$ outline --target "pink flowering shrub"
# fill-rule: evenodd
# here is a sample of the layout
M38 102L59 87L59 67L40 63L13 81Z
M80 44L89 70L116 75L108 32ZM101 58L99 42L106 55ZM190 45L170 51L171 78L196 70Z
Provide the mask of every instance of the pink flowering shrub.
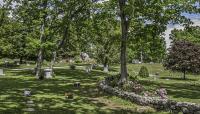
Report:
M160 99L167 99L167 93L166 89L162 88L161 89L157 89L156 91L157 95L158 95L162 98Z

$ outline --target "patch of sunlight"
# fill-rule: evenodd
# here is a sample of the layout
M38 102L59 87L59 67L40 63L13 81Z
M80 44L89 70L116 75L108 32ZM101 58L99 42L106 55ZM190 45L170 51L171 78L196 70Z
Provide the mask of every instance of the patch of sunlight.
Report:
M0 100L5 100L9 97L11 96L9 95L0 95Z

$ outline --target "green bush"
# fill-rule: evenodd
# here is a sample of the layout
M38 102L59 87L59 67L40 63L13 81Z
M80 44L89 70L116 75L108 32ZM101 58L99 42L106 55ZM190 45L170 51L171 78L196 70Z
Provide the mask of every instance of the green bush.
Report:
M119 74L117 75L106 77L106 81L107 81L109 86L115 87L118 86L119 78L120 80L120 75Z
M149 73L147 67L143 66L140 68L140 70L138 76L143 77L144 78L149 77Z
M130 81L135 81L133 82L138 81L138 78L136 74L136 76L132 75L129 75L128 77Z
M77 69L76 68L76 66L74 65L70 65L70 69L73 70Z

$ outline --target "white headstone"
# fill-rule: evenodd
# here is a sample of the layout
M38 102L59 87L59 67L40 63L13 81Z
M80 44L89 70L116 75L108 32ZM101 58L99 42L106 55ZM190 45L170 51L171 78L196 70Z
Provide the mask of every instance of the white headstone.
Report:
M86 61L90 59L89 55L87 53L81 52L80 56L83 61Z
M0 68L0 76L1 76L5 75L2 68L1 70Z
M18 62L15 64L18 66L20 66L20 63Z
M88 74L91 70L91 67L87 66L86 65L85 69Z
M24 90L24 96L29 97L27 96L31 96L31 91L29 90Z
M154 64L154 62L150 62L150 64Z
M47 80L48 79L52 78L52 69L44 69L44 76Z
M107 72L110 71L108 69L108 65L106 66L104 66L104 70L102 71Z
M139 64L142 63L138 60L137 59L133 59L132 62L132 64Z

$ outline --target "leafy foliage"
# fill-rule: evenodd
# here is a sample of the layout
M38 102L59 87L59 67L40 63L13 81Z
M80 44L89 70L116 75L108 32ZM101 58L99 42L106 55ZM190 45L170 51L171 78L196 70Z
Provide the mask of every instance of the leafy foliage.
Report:
M182 40L189 41L191 42L200 44L200 33L199 35L200 31L200 27L198 26L189 26L191 27L187 27L183 30L176 30L178 29L173 30L170 36L171 39L174 40Z
M170 69L174 71L180 71L184 73L185 74L187 72L196 73L200 73L200 46L187 41L174 41L171 48L169 49L169 53L165 61L165 62L164 66L168 69Z
M139 74L138 72L138 76L140 76L144 78L149 77L149 73L147 67L143 66L140 68Z
M74 65L70 65L70 69L73 70L77 69L76 68L76 66Z

